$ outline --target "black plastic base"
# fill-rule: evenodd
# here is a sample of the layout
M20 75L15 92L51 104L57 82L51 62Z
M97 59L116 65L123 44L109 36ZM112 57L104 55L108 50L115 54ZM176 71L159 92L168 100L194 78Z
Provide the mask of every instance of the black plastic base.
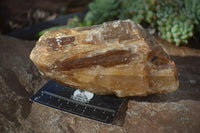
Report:
M112 123L113 120L119 109L125 100L125 98L120 98L113 95L97 95L90 92L85 91L76 89L66 86L64 86L52 80L51 80L45 84L36 94L32 96L31 100L38 103L63 111L71 113L77 115L85 117L91 119L106 123Z

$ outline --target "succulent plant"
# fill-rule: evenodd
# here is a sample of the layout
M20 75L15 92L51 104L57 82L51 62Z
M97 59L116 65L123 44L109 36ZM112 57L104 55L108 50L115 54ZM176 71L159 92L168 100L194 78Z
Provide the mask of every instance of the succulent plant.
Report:
M188 19L189 17L190 21L191 19L194 25L196 27L194 28L196 32L200 33L200 0L191 0L193 1L189 0L184 0L184 4L185 6L184 10L181 11L187 16Z
M157 0L157 8L159 8L156 13L157 17L157 24L158 30L162 33L162 37L167 40L176 44L177 46L181 44L187 44L189 38L191 38L194 34L200 33L200 0L191 0L193 1L187 0Z
M89 4L89 9L85 16L83 22L77 16L69 20L68 25L69 27L82 26L88 26L102 23L106 21L109 21L117 19L131 19L138 23L142 23L144 22L149 24L157 29L161 34L161 37L166 40L173 43L178 46L181 44L187 44L189 39L195 34L200 34L200 0L143 0L145 1L137 0L95 0Z
M120 2L117 0L94 0L93 2L89 4L89 10L86 15L83 22L83 25L87 25L90 26L88 25L98 24L102 23L106 21L110 21L116 18L119 13L120 9L119 6L120 8Z
M181 44L187 44L187 42L188 38L192 37L193 33L193 28L194 26L191 20L186 17L181 11L179 6L184 4L177 0L176 1L172 0L157 0L156 11L158 12L155 12L156 18L156 22L158 30L161 32L162 36L162 38L166 39L167 41L175 43L178 47Z
M175 43L177 46L181 44L186 44L188 39L193 36L193 29L197 29L200 31L199 25L200 25L199 21L200 19L200 0L192 0L194 1L186 0L146 0L142 2L140 1L142 0L123 0L125 1L121 1L122 5L122 8L119 17L121 19L125 19L130 18L139 23L146 22L158 29L158 30L161 34L161 37L165 39L170 42ZM194 28L194 27L198 27L199 28Z
M153 25L155 24L153 23L155 18L154 14L155 6L152 6L155 4L156 0L147 0L143 2L140 1L142 0L123 0L122 2L121 0L122 8L120 12L119 19L126 19L128 18L133 20L138 23L140 23L144 21L149 23Z

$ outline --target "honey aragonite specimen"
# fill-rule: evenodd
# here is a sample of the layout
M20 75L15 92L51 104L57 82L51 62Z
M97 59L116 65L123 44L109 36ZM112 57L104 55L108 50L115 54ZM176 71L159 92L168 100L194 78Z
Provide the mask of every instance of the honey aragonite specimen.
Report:
M96 25L89 27L79 27L72 29L64 28L47 32L42 36L40 38L30 54L30 58L38 68L41 74L60 83L99 94L114 94L120 97L131 96L144 96L148 94L170 92L176 90L179 84L177 78L177 70L175 64L165 52L155 42L145 31L140 25L130 20L116 20L118 21L106 22L100 25Z

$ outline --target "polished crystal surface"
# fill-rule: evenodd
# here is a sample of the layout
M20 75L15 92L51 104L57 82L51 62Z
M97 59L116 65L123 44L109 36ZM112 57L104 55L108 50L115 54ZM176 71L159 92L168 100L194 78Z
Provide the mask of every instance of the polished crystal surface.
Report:
M144 96L148 94L170 92L176 90L178 87L177 70L174 62L170 58L154 40L151 36L147 34L141 26L130 20L116 20L118 21L106 22L100 25L96 25L89 27L80 27L72 29L64 28L47 32L42 36L40 38L30 54L30 58L38 68L41 74L47 77L55 80L63 84L100 94L114 94L120 97L131 96Z

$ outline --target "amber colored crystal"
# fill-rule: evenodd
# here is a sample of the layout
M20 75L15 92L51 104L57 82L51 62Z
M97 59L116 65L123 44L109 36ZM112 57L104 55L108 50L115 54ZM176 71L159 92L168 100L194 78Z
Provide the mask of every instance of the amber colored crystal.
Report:
M36 45L33 49L30 56L31 59L38 68L42 75L55 80L63 84L100 94L114 94L120 97L129 96L142 96L154 93L161 93L174 91L178 88L177 71L175 64L163 50L155 42L145 31L140 25L130 20L117 20L119 21L107 22L100 25L96 25L89 27L80 27L72 29L64 28L47 32L42 36L41 36Z

